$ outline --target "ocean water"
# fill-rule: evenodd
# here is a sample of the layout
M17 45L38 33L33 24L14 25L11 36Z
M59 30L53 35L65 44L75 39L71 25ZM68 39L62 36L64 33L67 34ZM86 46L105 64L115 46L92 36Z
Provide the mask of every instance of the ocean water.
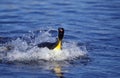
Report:
M119 78L120 76L120 41L119 43L120 37L120 1L118 0L61 0L7 0L0 0L0 78ZM37 48L36 44L47 41L48 42L55 42L57 35L57 29L62 26L65 30L65 34L63 42L63 47L62 51L55 52L46 48ZM6 46L12 47L12 50L6 50Z

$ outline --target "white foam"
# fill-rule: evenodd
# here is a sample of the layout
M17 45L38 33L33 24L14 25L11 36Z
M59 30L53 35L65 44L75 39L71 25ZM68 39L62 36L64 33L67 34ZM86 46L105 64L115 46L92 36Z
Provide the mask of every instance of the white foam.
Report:
M48 48L42 48L34 47L28 50L19 50L18 48L13 50L13 51L8 53L7 55L7 59L9 59L9 61L14 61L15 60L22 61L26 60L24 61L28 60L26 61L33 60L42 60L40 59L47 60L71 60L78 57L83 56L87 53L86 52L81 50L80 48L75 45L69 43L65 44L67 43L62 44L65 46L63 47L62 51L55 52L55 51L47 49ZM73 46L70 46L71 45ZM68 46L70 47L67 47Z
M47 48L39 48L36 46L35 46L30 47L32 46L28 45L26 41L19 38L15 40L14 40L10 43L13 47L14 45L14 49L9 52L8 52L6 57L8 61L16 61L14 60L22 61L39 60L49 60L47 61L52 60L71 60L78 57L83 56L87 54L87 50L86 50L85 46L77 46L77 44L73 42L66 42L68 43L64 42L63 45L63 47L61 51L56 52L52 50L50 50ZM45 34L40 36L39 36L36 38L35 39L36 41L34 42L36 43L31 43L33 44L37 44L37 42L36 42L37 40L40 40L40 42L45 40L48 41L50 40L48 39L51 39L51 36L49 32L48 31L42 34ZM84 50L80 48L80 47L84 47ZM55 38L53 37L52 37L53 40Z

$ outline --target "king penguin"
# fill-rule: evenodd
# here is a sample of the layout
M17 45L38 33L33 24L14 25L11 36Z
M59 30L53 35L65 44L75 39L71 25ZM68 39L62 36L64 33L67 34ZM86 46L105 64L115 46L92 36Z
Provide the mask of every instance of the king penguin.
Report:
M56 41L57 42L52 43L48 42L43 42L37 45L39 48L47 47L47 48L51 50L55 50L56 51L57 50L58 51L62 49L62 42L64 35L64 28L58 28L58 37Z

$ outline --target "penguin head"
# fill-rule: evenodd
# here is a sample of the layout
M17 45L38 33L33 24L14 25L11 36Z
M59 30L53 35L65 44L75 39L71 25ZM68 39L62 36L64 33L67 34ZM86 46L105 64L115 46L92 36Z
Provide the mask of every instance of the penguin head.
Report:
M64 35L64 28L58 28L58 39L61 40L63 39Z

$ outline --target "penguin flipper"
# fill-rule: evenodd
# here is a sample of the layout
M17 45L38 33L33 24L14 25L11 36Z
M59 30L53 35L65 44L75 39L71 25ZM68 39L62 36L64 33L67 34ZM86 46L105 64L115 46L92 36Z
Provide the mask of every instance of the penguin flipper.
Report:
M49 49L53 49L55 47L52 47L56 44L48 42L44 42L37 45L40 49L41 48L47 47Z

